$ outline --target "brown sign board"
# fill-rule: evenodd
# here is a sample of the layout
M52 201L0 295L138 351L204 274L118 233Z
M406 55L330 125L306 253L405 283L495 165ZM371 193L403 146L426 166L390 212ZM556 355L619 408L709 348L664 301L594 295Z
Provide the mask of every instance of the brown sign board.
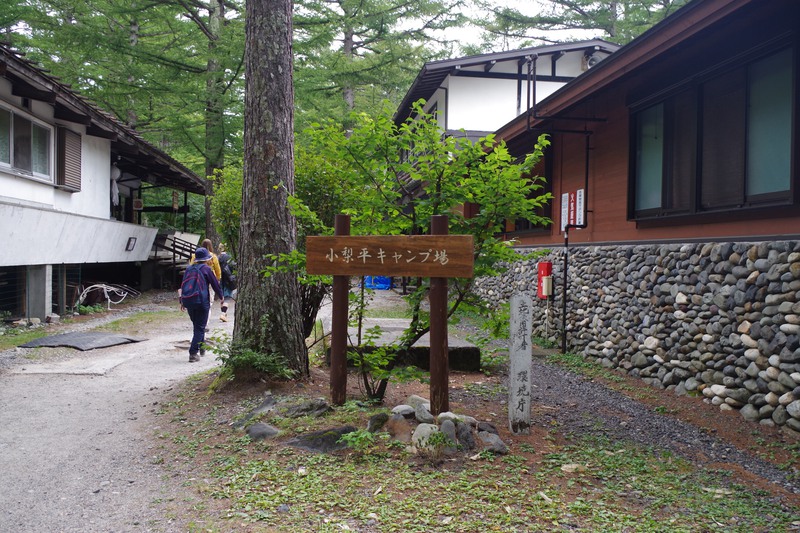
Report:
M469 278L473 277L473 235L416 235L412 236L318 236L306 237L306 271L310 274L321 274L347 276L376 275L446 278L450 277Z

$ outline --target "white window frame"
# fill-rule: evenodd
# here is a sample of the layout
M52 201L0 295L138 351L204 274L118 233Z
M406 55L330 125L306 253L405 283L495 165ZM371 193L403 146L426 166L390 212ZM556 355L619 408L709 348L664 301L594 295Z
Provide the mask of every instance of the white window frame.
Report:
M0 171L2 171L20 177L48 183L54 183L55 147L55 129L54 127L19 109L4 105L0 105L0 110L10 113L9 132L10 158L10 162L0 161ZM44 174L33 170L20 169L14 165L14 125L15 117L21 118L30 122L32 127L35 125L48 131L48 164L47 166L48 174ZM33 152L33 146L31 146L31 157Z

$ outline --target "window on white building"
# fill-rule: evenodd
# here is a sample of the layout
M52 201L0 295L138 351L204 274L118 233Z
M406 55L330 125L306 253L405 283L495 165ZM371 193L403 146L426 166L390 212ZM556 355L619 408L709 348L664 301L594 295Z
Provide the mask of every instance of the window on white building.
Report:
M53 148L52 143L52 128L32 120L23 114L13 112L7 109L0 108L0 167L10 167L12 172L37 178L52 181L51 161Z

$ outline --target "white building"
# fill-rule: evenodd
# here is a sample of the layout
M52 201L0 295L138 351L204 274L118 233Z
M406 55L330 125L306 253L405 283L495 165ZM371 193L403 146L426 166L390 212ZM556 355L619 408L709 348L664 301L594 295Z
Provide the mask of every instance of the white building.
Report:
M138 283L138 264L148 259L158 230L137 223L142 206L139 197L142 185L168 187L184 194L175 194L172 209L185 211L177 206L178 199L185 205L185 191L204 194L204 181L163 152L141 139L136 132L73 92L69 88L5 46L0 44L0 316L45 317L74 303L74 284L69 281L70 271L80 279L82 271L91 265L106 265L111 271L126 272Z
M425 112L437 114L442 129L449 135L461 136L462 129L472 140L492 133L508 122L532 108L534 102L540 101L618 49L618 45L597 39L472 56L426 63L405 96L395 115L395 122L399 124L411 115L413 103L420 99L425 99Z

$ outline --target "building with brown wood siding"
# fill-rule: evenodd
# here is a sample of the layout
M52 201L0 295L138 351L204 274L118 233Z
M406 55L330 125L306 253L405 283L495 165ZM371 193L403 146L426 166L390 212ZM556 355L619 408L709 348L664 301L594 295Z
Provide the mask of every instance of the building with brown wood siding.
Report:
M550 209L551 224L536 226L525 220L507 222L505 237L523 249L539 248L545 255L535 260L521 260L500 277L476 279L475 290L494 306L523 291L537 296L532 335L549 339L566 350L678 394L699 395L722 410L738 410L748 421L800 434L800 87L800 3L795 0L694 0L636 39L582 73L495 132L520 157L533 148L536 137L546 133L552 142L538 168L554 197ZM538 293L537 264L540 260L552 263L553 293L548 297Z

